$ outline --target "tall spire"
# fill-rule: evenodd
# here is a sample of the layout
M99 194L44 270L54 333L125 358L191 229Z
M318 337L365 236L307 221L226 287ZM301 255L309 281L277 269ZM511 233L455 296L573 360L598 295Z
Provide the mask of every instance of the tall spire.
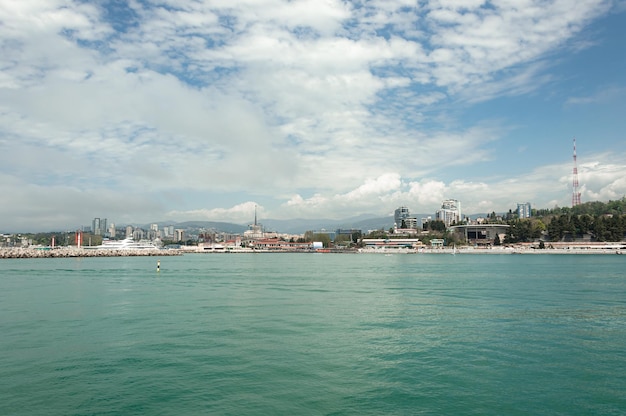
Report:
M256 228L257 225L257 206L255 203L255 211L254 224Z
M581 204L581 194L578 189L579 184L578 177L577 163L576 146L576 140L574 137L573 142L573 160L574 164L573 169L573 186L572 203L572 207L576 206Z

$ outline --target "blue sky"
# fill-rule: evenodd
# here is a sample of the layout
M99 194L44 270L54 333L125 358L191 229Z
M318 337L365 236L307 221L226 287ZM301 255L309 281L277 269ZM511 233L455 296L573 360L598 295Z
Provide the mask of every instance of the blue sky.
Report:
M336 0L246 0L242 1L140 0L125 1L17 0L0 3L0 231L61 230L88 224L94 216L118 223L197 220L251 222L256 204L261 218L344 218L366 213L389 216L397 206L406 205L415 213L434 213L444 198L460 199L464 213L504 212L527 200L535 207L570 206L572 191L572 140L576 136L582 201L620 199L626 194L626 2L618 0L419 0L340 1Z

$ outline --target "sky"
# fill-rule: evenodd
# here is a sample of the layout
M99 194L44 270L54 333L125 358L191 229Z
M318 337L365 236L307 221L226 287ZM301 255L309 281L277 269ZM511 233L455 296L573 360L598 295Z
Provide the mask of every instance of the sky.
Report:
M251 223L257 206L259 219L346 218L364 214L391 215L398 206L407 206L412 213L434 213L445 199L459 199L464 213L505 212L524 201L538 209L572 205L573 141L575 137L581 201L611 201L626 196L626 0L215 0L75 0L5 0L0 3L0 233L75 229L98 217L117 224L202 220Z

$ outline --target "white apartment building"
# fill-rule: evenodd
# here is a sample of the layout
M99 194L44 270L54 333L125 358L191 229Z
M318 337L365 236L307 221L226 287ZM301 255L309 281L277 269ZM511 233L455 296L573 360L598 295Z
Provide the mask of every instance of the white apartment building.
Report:
M436 220L442 221L448 227L455 223L460 223L462 216L461 209L461 205L460 201L452 199L449 199L442 201L441 209L436 212Z

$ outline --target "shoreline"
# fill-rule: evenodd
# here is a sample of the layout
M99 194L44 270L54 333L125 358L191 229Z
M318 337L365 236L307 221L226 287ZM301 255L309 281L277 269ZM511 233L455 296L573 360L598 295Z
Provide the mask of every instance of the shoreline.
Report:
M183 254L178 250L144 249L109 249L103 250L69 247L60 247L52 249L30 248L0 248L0 259L33 258L69 258L92 257L119 257L142 256L175 256Z
M396 251L392 249L386 250L363 250L358 252L358 254L379 254L383 255L402 254L435 255L552 255L618 255L625 254L624 250L608 249L513 249L460 249L424 249L402 250Z
M501 254L510 255L514 254L531 255L553 254L562 255L595 255L616 255L623 254L622 250L612 248L608 249L575 249L561 248L559 249L457 249L431 250L421 252L426 254Z
M285 250L262 250L196 251L175 249L108 249L104 250L69 247L62 247L53 249L29 248L0 248L0 259L61 258L102 257L164 256L181 256L187 254L260 254L283 253L314 254L343 254L412 255L531 255L617 255L626 254L624 250L612 248L597 248L591 249L569 248L557 248L535 249L526 248L490 249L466 248L447 249L376 249L344 250L291 251Z

